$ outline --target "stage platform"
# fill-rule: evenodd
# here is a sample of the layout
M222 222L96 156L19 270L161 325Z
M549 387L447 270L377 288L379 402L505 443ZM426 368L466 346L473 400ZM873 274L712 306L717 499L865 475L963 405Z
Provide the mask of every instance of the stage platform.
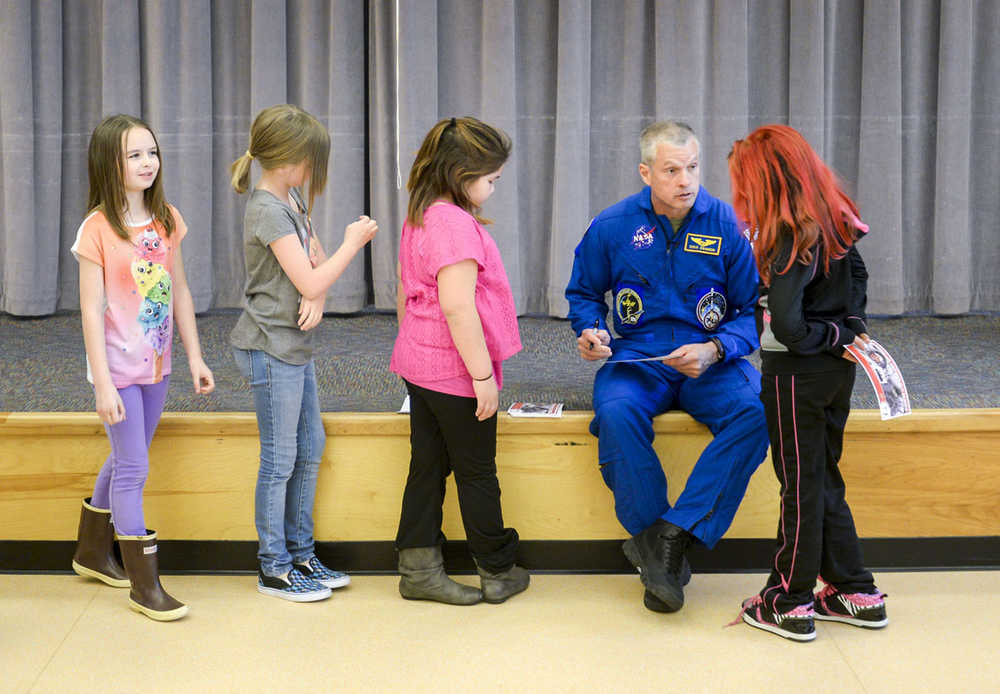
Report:
M997 328L997 317L975 316L959 319L904 319L886 322L873 332L895 353L907 378L916 411L911 416L885 422L864 406L870 387L860 380L854 394L861 404L849 421L842 468L869 564L880 569L999 567L1000 559L1000 405L997 401L997 350L987 350L975 379L962 368L971 338L980 348ZM83 361L77 315L27 321L0 317L3 363L0 421L0 570L58 571L68 569L82 497L87 496L109 447L86 388L68 384L68 378ZM570 410L558 420L513 419L503 413L499 419L498 464L506 519L523 537L521 561L535 571L630 572L619 546L625 534L614 517L613 501L597 470L596 440L587 432L590 383L595 366L578 361L567 323L548 319L521 319L526 352L509 363L505 403L514 398L565 402ZM224 314L200 319L205 352L220 384L219 395L204 399L191 397L182 350L178 348L171 402L154 440L145 498L147 522L161 533L163 567L169 571L253 571L255 548L252 505L257 453L256 425L247 393L226 353L225 335L236 315ZM408 417L394 413L404 391L386 368L395 322L390 316L368 315L325 320L317 357L328 439L320 475L315 516L320 555L331 563L355 572L392 572L396 566L392 545L408 460ZM696 549L691 558L696 572L763 570L770 554L777 517L777 483L767 460L754 477L732 528L714 552ZM657 446L675 497L710 433L685 414L671 413L656 419ZM448 566L459 571L471 570L452 486L445 512ZM922 384L947 380L952 387L931 393ZM940 331L940 342L922 343L932 332L928 325ZM332 401L352 403L349 410L329 406ZM933 407L933 402L963 402L959 406Z

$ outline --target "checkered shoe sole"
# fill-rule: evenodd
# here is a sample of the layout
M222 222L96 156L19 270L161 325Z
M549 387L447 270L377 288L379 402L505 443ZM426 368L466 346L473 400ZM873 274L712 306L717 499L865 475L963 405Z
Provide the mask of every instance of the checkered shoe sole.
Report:
M277 577L269 577L259 574L257 589L260 593L295 602L313 602L323 600L330 597L332 593L331 589L321 585L309 578L302 575L298 570L293 568L289 573L287 580Z
M350 584L351 580L350 576L342 572L331 570L320 562L316 557L312 557L307 563L299 564L294 564L302 574L328 588L333 589L344 587Z

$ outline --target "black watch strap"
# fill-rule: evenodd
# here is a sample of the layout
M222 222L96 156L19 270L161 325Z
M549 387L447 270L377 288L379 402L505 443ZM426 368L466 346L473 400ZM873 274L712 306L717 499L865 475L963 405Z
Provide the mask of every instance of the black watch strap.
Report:
M710 337L709 340L714 344L717 351L718 359L719 362L723 362L726 356L726 352L724 347L720 339L716 337Z

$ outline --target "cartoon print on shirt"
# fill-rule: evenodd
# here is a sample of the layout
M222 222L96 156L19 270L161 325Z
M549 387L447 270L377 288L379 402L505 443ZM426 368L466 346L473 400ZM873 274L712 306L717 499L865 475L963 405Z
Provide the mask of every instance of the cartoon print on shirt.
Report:
M154 377L154 382L159 382L162 376L162 365L163 353L168 345L171 333L170 308L172 279L164 266L156 260L166 260L166 249L163 241L152 229L148 229L139 236L136 246L136 255L131 264L131 273L139 293L143 298L137 319L143 330L144 339L153 349L156 355Z
M155 263L161 263L165 262L167 255L166 245L153 228L146 228L138 237L135 245L138 249L140 255L144 260L151 261Z

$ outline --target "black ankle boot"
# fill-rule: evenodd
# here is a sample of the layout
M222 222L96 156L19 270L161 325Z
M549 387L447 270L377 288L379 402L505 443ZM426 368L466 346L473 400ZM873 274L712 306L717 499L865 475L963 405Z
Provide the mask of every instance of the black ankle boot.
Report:
M686 551L693 538L686 530L659 518L653 525L623 543L623 551L628 559L639 571L642 582L653 596L663 602L668 611L677 611L683 606L684 600L682 574Z
M670 613L676 611L647 589L644 592L643 602L645 607L652 611L663 613ZM691 567L685 555L682 565L681 580L682 586L686 586L690 582L691 576Z

